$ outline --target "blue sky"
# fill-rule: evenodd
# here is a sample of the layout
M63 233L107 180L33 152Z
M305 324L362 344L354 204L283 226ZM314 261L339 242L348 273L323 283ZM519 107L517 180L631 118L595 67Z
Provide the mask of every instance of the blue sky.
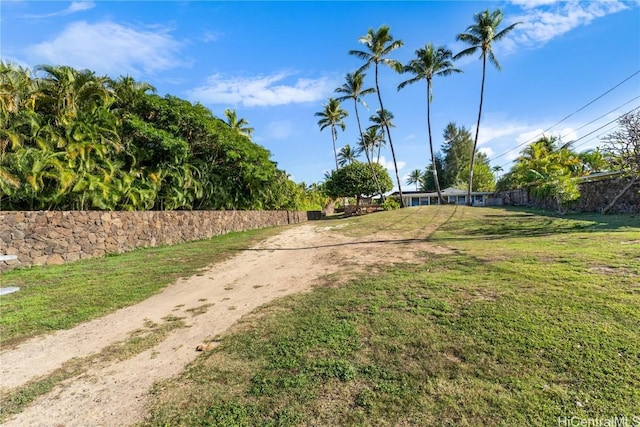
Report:
M640 106L640 1L590 1L516 0L512 1L330 2L97 1L93 2L5 1L0 2L0 58L31 67L38 64L71 65L115 77L126 74L155 85L160 95L170 94L201 103L221 117L225 108L233 108L255 128L254 140L271 151L273 159L297 181L318 182L334 163L330 131L320 131L314 114L344 81L344 75L357 69L362 63L347 51L364 48L357 40L370 29L389 24L393 36L405 44L390 56L406 64L417 49L429 42L446 46L456 53L465 47L454 39L473 22L473 15L485 9L502 9L506 24L521 22L508 38L493 46L503 71L488 68L479 148L489 155L492 164L508 170L524 144L570 114L576 113L547 132L574 141L578 152L598 146L600 136L613 130L616 122L595 131L624 112ZM392 132L401 178L417 167L422 169L430 162L426 125L426 86L420 82L397 92L397 85L408 77L383 69L380 76L382 100L395 117ZM455 63L465 73L435 80L431 122L437 148L442 144L442 130L450 120L475 131L482 65L475 55ZM358 133L351 102L343 104L349 112L346 132L339 132L337 146L357 143ZM374 94L365 99L370 109L359 112L366 118L376 112L377 99ZM581 111L575 112L626 79L630 78ZM391 153L382 153L390 168ZM373 86L373 73L369 71L368 84Z

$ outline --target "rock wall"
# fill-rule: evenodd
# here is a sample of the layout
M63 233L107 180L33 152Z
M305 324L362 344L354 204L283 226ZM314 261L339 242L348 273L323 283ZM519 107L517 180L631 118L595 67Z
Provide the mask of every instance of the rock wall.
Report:
M144 211L122 212L86 211L0 211L0 254L17 255L18 259L13 261L0 262L0 272L19 266L59 264L87 258L99 257L109 253L120 253L142 247L152 247L208 238L234 231L241 231L279 225L294 224L307 221L307 212L277 211Z
M579 184L581 194L581 198L577 201L576 210L584 212L599 212L609 204L630 182L630 178L616 178L589 182ZM610 213L636 214L640 213L640 179L616 202L616 204Z
M579 183L580 199L570 203L568 207L570 212L601 212L630 182L630 178L622 177L609 178ZM558 209L555 200L547 199L538 199L528 193L527 189L518 189L496 193L496 197L502 197L504 205L521 206L531 206L554 211ZM640 179L618 200L610 213L635 214L640 213Z

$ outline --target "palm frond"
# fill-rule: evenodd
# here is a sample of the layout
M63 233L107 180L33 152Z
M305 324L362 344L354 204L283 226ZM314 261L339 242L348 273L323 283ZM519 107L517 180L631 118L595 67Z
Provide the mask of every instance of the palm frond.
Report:
M362 51L356 50L351 50L347 53L360 59L368 62L372 59L372 55L370 53Z
M501 70L501 67L499 63L492 50L490 50L487 52L487 56L489 60L496 68L496 69Z
M472 46L468 48L463 50L455 55L453 57L454 60L457 60L465 56L468 56L474 54L481 47L477 46Z
M500 40L504 37L518 25L522 23L520 22L516 22L505 28L493 36L493 40L496 41Z

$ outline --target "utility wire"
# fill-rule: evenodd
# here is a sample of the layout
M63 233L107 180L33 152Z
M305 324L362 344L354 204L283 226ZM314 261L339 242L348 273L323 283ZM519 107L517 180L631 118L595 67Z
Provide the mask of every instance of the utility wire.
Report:
M614 112L619 109L636 100L640 98L640 95L639 95L621 105L589 122L573 130L573 132L575 132L579 130L584 128L589 125ZM568 134L563 136L559 139L565 138L564 137L568 136Z
M590 135L617 121L620 117L617 117L606 124L592 131L573 141L571 142L574 143L585 138ZM640 105L630 110L623 114L628 114L639 109L640 109Z
M617 121L618 121L619 117L614 119L594 130L570 142L572 144L585 138L595 133ZM601 136L610 131L607 131L597 136L574 147L580 146L596 138ZM640 105L634 108L623 114L628 114L632 112L640 109ZM506 166L511 163L511 161L499 166L500 169ZM564 147L570 144L564 144L563 147Z
M534 141L539 137L544 135L547 132L574 115L579 112L583 110L592 104L611 92L637 75L640 74L640 70L638 70L629 76L619 83L588 103L572 113L568 115L556 123L532 138L499 155L489 160L494 161L499 158L504 156L510 152L522 146L530 143Z

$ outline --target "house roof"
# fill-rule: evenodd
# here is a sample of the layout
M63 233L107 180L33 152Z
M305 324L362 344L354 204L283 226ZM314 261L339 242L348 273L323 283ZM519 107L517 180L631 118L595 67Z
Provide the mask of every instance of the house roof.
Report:
M467 190L465 190L453 187L449 187L441 191L441 194L446 197L447 196L467 196ZM433 197L437 197L437 192L413 191L403 191L403 196ZM482 192L474 191L470 194L475 195L490 195L495 193L493 192ZM395 192L391 194L398 197L399 192Z

